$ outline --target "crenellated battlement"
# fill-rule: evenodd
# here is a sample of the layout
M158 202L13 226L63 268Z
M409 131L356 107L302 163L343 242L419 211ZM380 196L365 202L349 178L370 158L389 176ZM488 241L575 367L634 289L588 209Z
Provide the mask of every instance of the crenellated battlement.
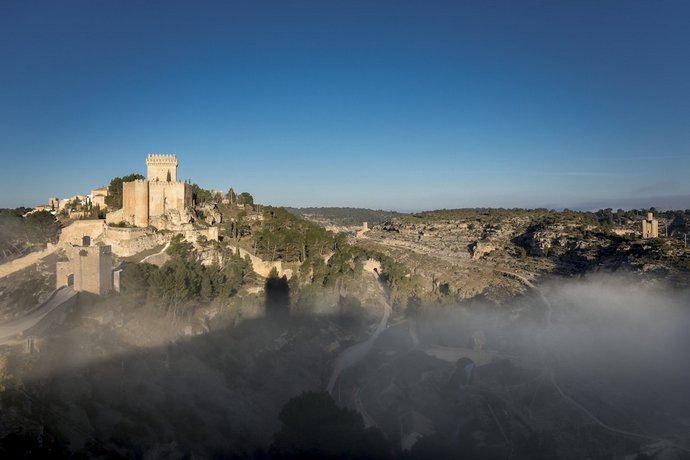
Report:
M150 181L170 181L175 182L177 179L177 173L178 161L175 154L148 154L146 161L147 171L147 179Z
M175 154L153 154L151 153L147 155L146 164L168 164L177 166L178 162Z
M185 187L188 186L191 188L191 184L185 183L187 182L177 181L158 181L155 180L151 181L147 181L149 186L149 187L166 188L176 187L180 184L184 184Z

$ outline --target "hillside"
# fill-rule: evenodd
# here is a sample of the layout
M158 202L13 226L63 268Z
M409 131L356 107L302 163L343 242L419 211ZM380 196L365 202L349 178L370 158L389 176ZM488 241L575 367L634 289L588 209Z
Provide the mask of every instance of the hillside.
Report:
M437 211L399 216L373 226L368 232L350 236L352 244L386 254L409 268L410 274L418 278L422 290L409 294L445 302L451 302L481 296L500 303L529 288L520 277L533 281L551 277L571 277L599 271L628 271L638 273L651 280L662 280L678 287L687 287L690 279L690 253L678 231L673 236L642 240L635 233L641 224L634 217L621 219L619 225L610 225L607 219L596 213L538 210L470 209ZM688 218L685 213L673 217L672 223Z
M313 207L299 208L285 207L285 209L293 214L324 226L342 226L340 227L361 226L364 221L373 224L383 222L391 218L402 215L394 211L374 210L363 208L339 207Z

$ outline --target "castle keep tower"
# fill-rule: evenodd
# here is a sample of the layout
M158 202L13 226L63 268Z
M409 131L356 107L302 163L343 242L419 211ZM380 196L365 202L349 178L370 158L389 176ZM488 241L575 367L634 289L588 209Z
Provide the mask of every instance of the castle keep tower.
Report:
M154 182L156 181L177 182L177 173L178 161L175 155L161 154L148 154L146 161L147 171L147 180Z

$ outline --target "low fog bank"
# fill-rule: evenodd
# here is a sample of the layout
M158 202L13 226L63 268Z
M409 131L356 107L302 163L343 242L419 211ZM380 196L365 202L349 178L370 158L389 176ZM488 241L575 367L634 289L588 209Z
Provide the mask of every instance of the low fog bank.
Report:
M690 293L644 283L634 277L596 275L578 279L546 282L524 297L502 305L479 301L450 307L426 306L413 315L394 314L368 354L341 374L332 394L339 405L360 411L367 425L382 431L392 454L415 445L408 439L438 440L449 453L463 452L473 458L576 458L647 453L646 446L666 440L677 453L689 448L690 404L686 393L690 385ZM21 423L27 439L38 435L44 444L66 453L117 455L127 458L181 458L187 454L207 459L241 452L250 457L258 455L254 449L267 449L281 424L277 416L285 403L302 392L325 390L339 354L366 337L366 330L381 319L373 316L344 328L338 318L321 315L291 316L285 313L256 318L159 347L129 351L108 327L87 330L77 323L50 337L39 355L28 360L22 390L3 396L3 422ZM423 442L408 453L419 459Z
M648 285L634 276L605 276L599 275L576 281L546 284L542 289L554 308L551 324L543 334L543 344L555 363L592 372L590 380L609 379L611 384L642 387L649 391L651 396L660 396L660 403L680 395L678 402L685 405L686 415L690 417L690 398L686 397L690 384L690 291L675 291L661 284Z
M422 415L434 428L427 430L444 437L448 443L457 442L463 429L469 435L464 444L476 446L475 455L483 456L487 447L502 448L529 457L536 454L526 439L539 439L538 444L552 446L539 454L564 458L580 458L599 455L661 455L659 444L668 446L673 455L690 455L690 399L687 392L690 387L690 292L668 289L661 283L648 283L635 276L597 274L578 279L548 281L524 297L504 305L476 301L435 312L428 306L412 322L422 350L448 364L422 367L413 350L396 361L399 373L417 366L419 373L435 374L432 385L420 378L408 378L404 381L392 374L384 376L369 372L357 386L408 387L407 393L430 395L436 392L423 406L401 393L395 395L405 400L397 406ZM409 333L402 327L379 351L379 359L393 347L412 348ZM487 433L496 437L490 442L472 440ZM383 411L373 411L372 417L384 420ZM375 397L385 400L385 391ZM374 401L371 393L364 400ZM393 423L385 429L393 431Z
M649 284L632 275L592 275L580 279L552 280L537 287L543 296L536 292L508 304L499 306L479 301L467 306L445 310L441 313L428 313L416 319L422 340L430 344L474 348L478 347L510 357L515 356L528 357L567 374L569 379L580 379L582 384L593 385L599 382L650 392L643 397L657 397L659 403L670 402L675 396L690 418L690 409L686 391L690 384L690 291L671 289L659 283Z

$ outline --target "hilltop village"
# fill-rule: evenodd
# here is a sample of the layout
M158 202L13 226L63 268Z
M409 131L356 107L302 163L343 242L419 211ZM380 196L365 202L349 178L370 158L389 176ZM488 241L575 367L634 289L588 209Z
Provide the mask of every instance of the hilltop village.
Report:
M202 240L205 244L221 240L219 229L224 220L218 206L223 206L233 214L241 214L247 220L262 220L262 216L254 208L250 195L246 193L238 197L232 190L223 197L220 192L212 192L201 189L198 197L191 182L177 181L178 161L176 155L160 154L149 154L146 159L146 176L132 175L127 177L133 180L115 181L120 193L117 203L108 199L113 187L98 187L88 195L76 195L66 199L50 198L49 204L36 207L32 212L48 211L66 218L70 222L62 230L57 244L50 244L48 250L58 251L63 255L56 265L56 287L71 286L76 291L85 291L100 295L120 290L121 263L115 264L116 260L130 257L168 245L175 234L192 244ZM235 251L252 260L254 269L265 278L274 267L280 276L292 274L290 270L283 270L280 262L266 262L236 246ZM156 260L151 256L146 260Z

